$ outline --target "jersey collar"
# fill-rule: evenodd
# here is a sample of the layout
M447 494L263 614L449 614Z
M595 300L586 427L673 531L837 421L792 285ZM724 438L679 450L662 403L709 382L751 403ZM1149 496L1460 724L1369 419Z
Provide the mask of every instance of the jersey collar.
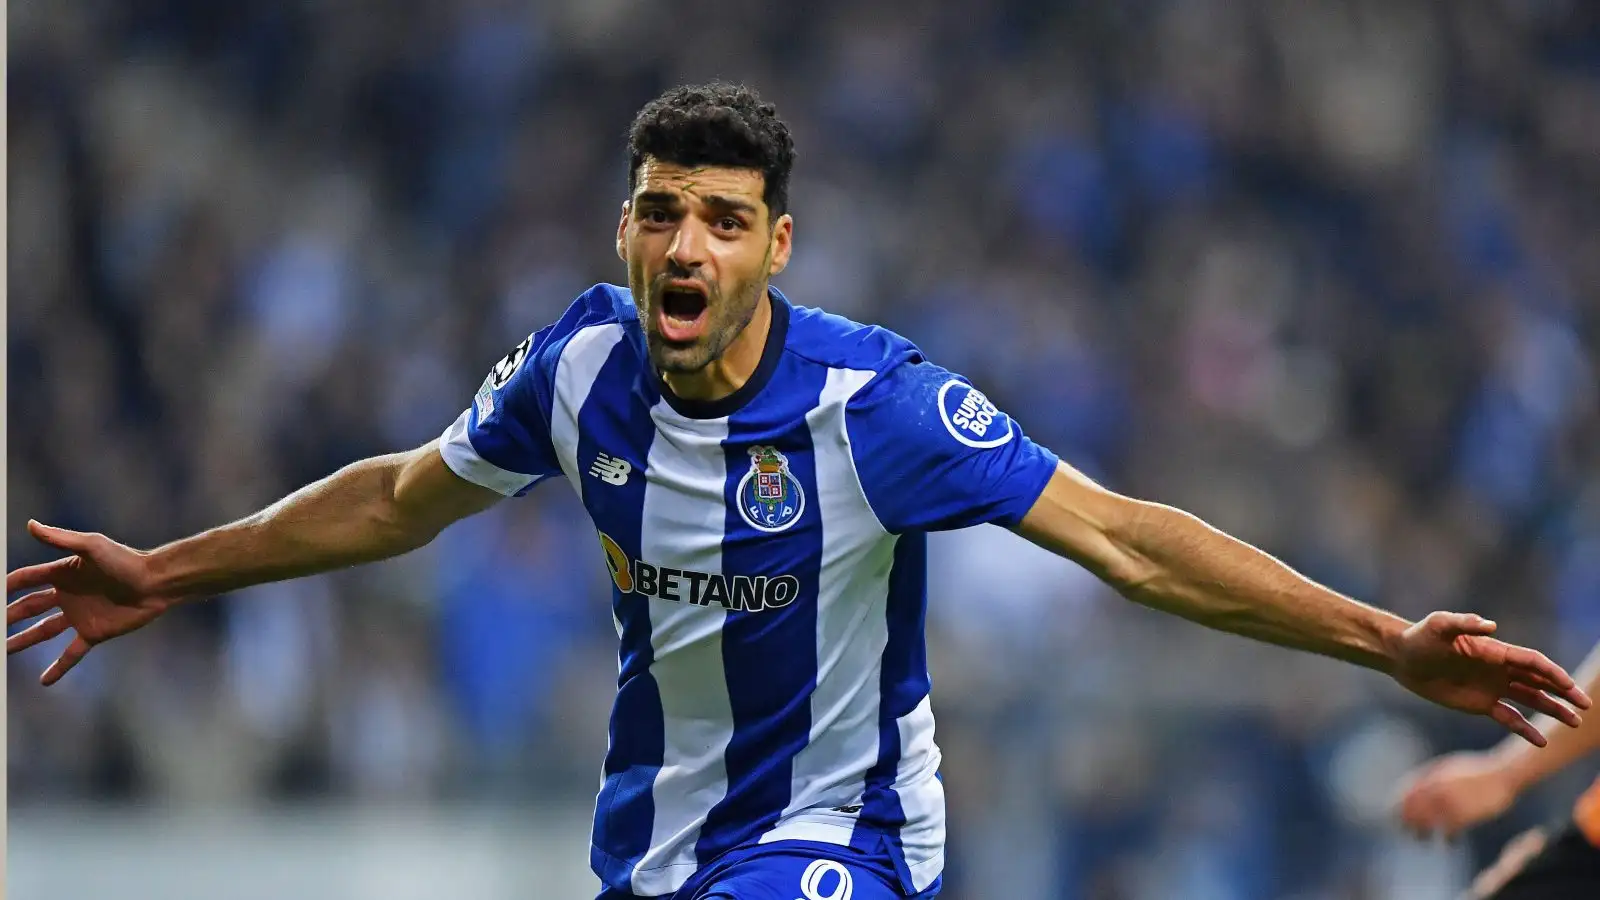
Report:
M772 311L771 323L760 361L751 376L739 389L725 397L715 400L696 400L677 397L657 372L655 376L656 386L661 396L674 411L687 418L698 419L712 419L728 416L739 410L758 394L771 379L781 358L786 342L790 319L790 306L787 300L776 288L769 285L768 296Z

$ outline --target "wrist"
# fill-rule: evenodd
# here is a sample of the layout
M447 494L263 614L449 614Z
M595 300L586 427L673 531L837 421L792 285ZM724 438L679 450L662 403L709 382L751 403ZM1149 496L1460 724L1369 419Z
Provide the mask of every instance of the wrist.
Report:
M183 542L178 542L147 551L140 551L144 564L144 583L139 585L140 593L148 596L173 598L174 603L189 599L195 592L193 583L196 574L183 551Z
M140 593L147 596L163 596L173 594L175 566L168 546L146 551L138 551L143 560L143 583L137 586Z
M1533 747L1521 739L1513 737L1503 741L1486 754L1497 779L1514 795L1519 795L1540 780L1544 774L1534 764Z
M1371 660L1366 663L1369 667L1393 677L1399 673L1404 652L1405 635L1413 623L1397 615L1373 608L1371 620L1367 624L1367 643L1373 648Z

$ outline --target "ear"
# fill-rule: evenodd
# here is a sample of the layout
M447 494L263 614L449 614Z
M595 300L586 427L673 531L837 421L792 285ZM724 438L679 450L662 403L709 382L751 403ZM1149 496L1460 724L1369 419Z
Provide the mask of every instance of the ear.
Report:
M787 267L792 250L793 226L793 220L790 214L786 213L778 219L773 228L771 262L769 266L769 277L779 274Z
M631 200L622 203L616 238L616 251L620 260L626 264L628 260L626 245L626 230L631 208Z

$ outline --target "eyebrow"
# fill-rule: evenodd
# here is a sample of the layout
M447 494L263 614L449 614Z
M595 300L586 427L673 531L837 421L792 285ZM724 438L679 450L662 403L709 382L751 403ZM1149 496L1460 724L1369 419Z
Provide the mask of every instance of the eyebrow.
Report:
M753 215L758 211L755 205L743 199L721 195L697 195L704 204L719 209L747 213ZM636 197L639 204L657 204L674 207L681 204L680 196L672 191L644 191Z
M668 191L646 191L638 195L637 203L643 204L647 203L671 206L678 205L680 201L678 195Z
M758 209L751 203L741 199L717 195L704 195L700 198L706 205L732 211L754 214Z

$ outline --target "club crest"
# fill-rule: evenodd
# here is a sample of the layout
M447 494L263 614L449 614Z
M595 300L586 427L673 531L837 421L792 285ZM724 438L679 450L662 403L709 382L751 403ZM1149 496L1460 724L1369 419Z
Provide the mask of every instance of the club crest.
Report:
M793 525L804 511L805 495L800 483L790 472L787 458L773 447L767 446L750 447L751 467L738 484L737 499L741 516L752 528L769 533L782 531Z

